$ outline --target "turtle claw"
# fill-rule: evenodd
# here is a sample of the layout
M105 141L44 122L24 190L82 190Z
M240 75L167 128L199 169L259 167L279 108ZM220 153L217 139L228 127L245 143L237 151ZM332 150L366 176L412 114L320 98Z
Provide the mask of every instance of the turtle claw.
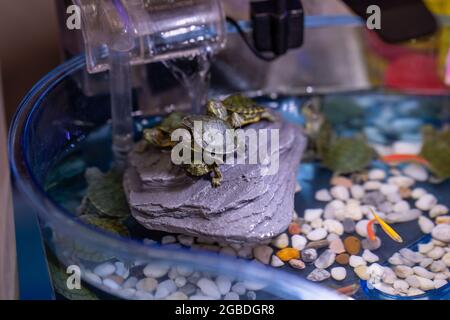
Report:
M220 169L216 164L213 169L214 176L212 178L212 187L216 188L220 186L222 181L223 177L221 173Z

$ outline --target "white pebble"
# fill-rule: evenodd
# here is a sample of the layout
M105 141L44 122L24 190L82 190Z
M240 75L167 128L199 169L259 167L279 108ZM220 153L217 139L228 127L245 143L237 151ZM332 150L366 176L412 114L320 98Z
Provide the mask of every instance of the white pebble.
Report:
M91 282L95 284L100 284L102 283L102 279L96 274L92 272L88 271L87 270L84 274L85 278Z
M349 218L355 221L357 221L361 220L363 216L363 212L360 205L356 202L353 202L349 201L345 209L343 219L338 219L340 220L344 220L345 218Z
M415 206L419 209L423 211L428 211L432 209L437 203L437 200L435 196L430 194L425 194L416 201Z
M375 288L385 293L393 295L395 294L395 289L391 286L385 283L381 282L374 284L374 288Z
M232 286L232 291L238 294L239 295L244 295L246 292L246 288L244 284L240 282L236 283Z
M382 183L379 181L366 181L368 182L364 183L364 189L367 191L371 191L378 190L382 187Z
M305 221L310 222L316 219L320 218L323 212L323 209L319 209L321 208L317 209L306 209L304 212L304 217Z
M363 266L367 264L366 262L361 256L351 255L349 261L349 265L353 267L354 268L361 266Z
M344 232L344 228L341 222L338 221L333 219L327 219L323 222L323 226L329 233L333 233L338 235L342 235Z
M109 289L115 291L121 288L121 286L115 281L111 279L108 278L103 280L103 285Z
M154 296L150 293L138 290L137 292L136 290L134 297L138 300L154 300Z
M269 264L271 255L272 255L273 251L273 250L271 247L267 246L258 246L253 249L253 254L255 258L255 259L264 264Z
M272 241L272 245L279 249L281 249L286 248L289 244L289 238L287 234L286 233L282 233L274 239Z
M238 251L237 255L242 258L249 259L253 258L253 248L249 246L242 246Z
M412 198L417 200L418 199L427 194L427 191L425 189L421 188L414 188L412 191L411 196Z
M164 299L169 300L173 300L177 301L184 300L188 300L189 298L186 294L180 291L178 291L176 292L171 294Z
M423 166L415 164L409 164L404 168L403 173L417 181L421 181L422 182L427 180L429 175L427 171Z
M302 250L305 248L307 241L307 240L304 236L300 235L294 235L291 237L292 247L298 250Z
M315 194L315 199L318 201L324 202L328 202L332 200L332 197L327 189L320 189L322 190L318 190Z
M441 247L437 247L437 246L435 247L427 253L427 256L435 260L439 259L444 256L445 252L445 250Z
M156 289L158 285L158 281L152 278L146 278L139 280L136 284L136 289L139 291L147 292L151 292L155 290Z
M357 222L355 226L355 231L356 229L357 234L364 238L365 237L367 237L367 226L369 222L370 221L365 219Z
M220 299L221 295L219 289L215 283L211 280L206 278L202 278L197 282L197 286L199 287L203 294L204 294L215 299Z
M189 300L213 300L215 299L209 296L198 294L195 295L193 295L189 297Z
M114 274L115 270L116 270L115 266L111 263L107 262L99 265L94 268L93 272L100 277L106 277L111 275Z
M434 244L431 242L429 242L425 244L421 243L418 246L418 251L423 254L424 254L430 251L434 248Z
M380 169L373 169L368 172L368 178L371 180L383 180L386 178L386 174L384 170Z
M432 218L436 218L437 216L446 215L449 211L448 207L444 205L438 204L437 204L430 210L429 215Z
M253 281L245 280L242 283L245 287L248 290L255 291L259 291L265 288L266 286L266 284L262 282Z
M340 200L345 201L349 199L350 197L349 191L347 187L341 186L337 185L339 186L336 186L332 187L330 191L332 196L337 199Z
M445 271L447 268L446 264L441 260L437 261L432 262L429 268L433 273L437 273Z
M316 219L310 222L310 226L314 229L321 228L323 224L323 220L321 218L317 218L319 219Z
M421 277L417 277L419 278L420 285L419 288L424 291L430 290L434 289L434 282L432 280L425 278Z
M225 295L224 300L239 300L239 295L237 293L233 292L230 292Z
M161 243L161 244L165 245L166 244L171 244L176 242L176 238L173 236L168 235L163 237L162 236Z
M176 238L178 238L179 243L185 246L190 247L193 245L194 241L194 237L185 235L180 235Z
M409 188L414 185L415 181L412 178L404 176L394 176L396 177L392 177L388 178L388 182L389 184L393 184L399 187L400 188Z
M324 218L329 219L335 218L336 215L342 212L345 212L345 203L340 200L333 200L326 205L324 211Z
M352 185L350 189L352 197L355 199L359 200L360 199L364 196L365 192L364 188L360 185Z
M415 274L421 277L429 279L433 279L434 278L434 274L431 272L422 267L416 266L412 268Z
M438 289L446 285L447 285L448 282L446 280L438 279L433 281L434 287L436 289Z
M273 255L271 259L271 266L276 267L282 267L284 264L284 262L275 255Z
M131 277L129 278L123 283L122 287L125 289L135 288L136 285L138 281L139 280L135 277Z
M434 227L434 223L431 220L424 216L420 216L418 220L418 222L420 229L423 232L421 233L427 234L431 233Z
M385 195L396 194L399 192L399 188L397 185L389 184L383 184L380 188L380 192Z
M448 268L449 266L450 268L450 252L447 252L442 258L442 260Z
M335 267L331 269L331 274L332 278L338 281L341 281L345 279L347 274L346 269L343 267Z
M232 283L230 279L228 277L221 275L219 275L216 279L216 281L215 281L220 294L225 295L229 292L230 292Z
M115 274L125 279L129 276L129 271L125 266L123 262L118 261L114 264L116 268L115 273Z
M408 202L403 200L398 202L393 206L393 211L396 212L401 213L410 210L410 206Z
M182 276L179 276L174 279L174 281L175 285L179 288L180 288L186 285L187 281L187 279L186 278Z
M364 260L368 262L369 263L373 263L379 261L379 257L375 254L373 253L369 250L365 249L362 256Z
M393 284L394 289L395 289L401 292L405 293L407 292L409 288L409 284L404 280L395 280Z
M448 243L450 242L450 224L439 224L433 229L432 233L432 237L437 240Z
M307 236L308 239L312 241L316 241L324 239L327 235L327 231L323 228L319 228L310 232Z
M160 263L150 263L144 268L143 273L144 273L146 277L153 278L159 278L164 276L168 273L170 268L168 265Z
M407 296L411 296L410 297L414 296L418 296L424 294L424 291L421 290L417 288L410 288L407 293Z
M393 154L419 154L421 150L423 144L419 143L403 141L395 141L392 146L393 150Z
M383 282L387 283L388 284L393 284L395 280L397 280L396 274L395 273L391 268L387 267L385 268L384 269L384 273L383 271L382 278Z

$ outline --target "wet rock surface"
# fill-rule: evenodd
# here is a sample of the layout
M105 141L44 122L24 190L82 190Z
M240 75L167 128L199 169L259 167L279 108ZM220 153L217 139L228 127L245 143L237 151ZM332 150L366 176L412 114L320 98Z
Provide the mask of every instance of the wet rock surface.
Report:
M294 197L296 182L296 173L306 141L299 127L278 120L274 122L263 121L246 127L243 129L279 129L279 170L273 175L264 175L268 167L261 164L241 164L226 164L220 166L223 176L221 186L212 189L209 176L195 177L187 175L183 168L172 164L170 151L152 148L143 153L131 152L129 158L129 166L124 175L124 188L133 217L147 229L198 236L204 236L219 240L243 242L243 241L258 242L272 237L285 231L291 221L294 204ZM247 143L247 152L259 152L254 148L250 148ZM274 152L269 142L268 152Z

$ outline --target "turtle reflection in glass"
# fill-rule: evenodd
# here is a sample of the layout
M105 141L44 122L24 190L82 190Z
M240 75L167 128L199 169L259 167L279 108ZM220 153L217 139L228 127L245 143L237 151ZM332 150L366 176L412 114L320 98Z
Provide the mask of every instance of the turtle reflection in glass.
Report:
M239 94L235 95L232 95L221 102L219 101L209 101L207 104L207 114L218 118L228 122L233 128L239 128L245 125L257 122L264 119L264 120L275 121L274 116L264 107L258 105L251 99Z
M212 186L216 187L220 186L223 177L219 167L224 161L226 156L235 152L237 148L236 141L227 139L227 130L232 130L231 126L223 120L212 116L202 115L191 115L185 117L182 121L181 127L187 129L190 133L192 138L190 146L192 153L191 163L184 165L185 170L190 174L194 176L202 176L213 172L212 181ZM201 163L194 163L195 154L201 157ZM201 124L201 128L195 125Z

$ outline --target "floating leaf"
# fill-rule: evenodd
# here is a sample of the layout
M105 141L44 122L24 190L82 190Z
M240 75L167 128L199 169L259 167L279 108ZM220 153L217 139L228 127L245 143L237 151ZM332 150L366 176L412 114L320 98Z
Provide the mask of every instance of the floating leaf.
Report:
M441 179L446 179L450 178L450 130L437 131L437 130L430 126L425 126L422 131L423 135L423 142L422 149L420 153L421 156L428 161L429 168L435 176Z
M363 170L368 166L369 166L374 156L374 151L364 140L352 138L339 138L336 142L332 144L326 153L323 159L323 165L337 174L347 174Z
M67 274L65 269L55 258L51 257L48 259L48 263L52 280L52 283L56 292L70 300L98 300L98 297L85 287L82 284L80 289L69 289L67 286L67 280L70 275L71 274Z
M116 218L120 218L129 216L130 212L123 188L122 183L122 174L115 171L111 171L105 174L101 173L98 169L88 169L86 172L86 178L89 185L87 189L86 201L83 201L85 205L88 205L90 211L94 207L99 215Z

